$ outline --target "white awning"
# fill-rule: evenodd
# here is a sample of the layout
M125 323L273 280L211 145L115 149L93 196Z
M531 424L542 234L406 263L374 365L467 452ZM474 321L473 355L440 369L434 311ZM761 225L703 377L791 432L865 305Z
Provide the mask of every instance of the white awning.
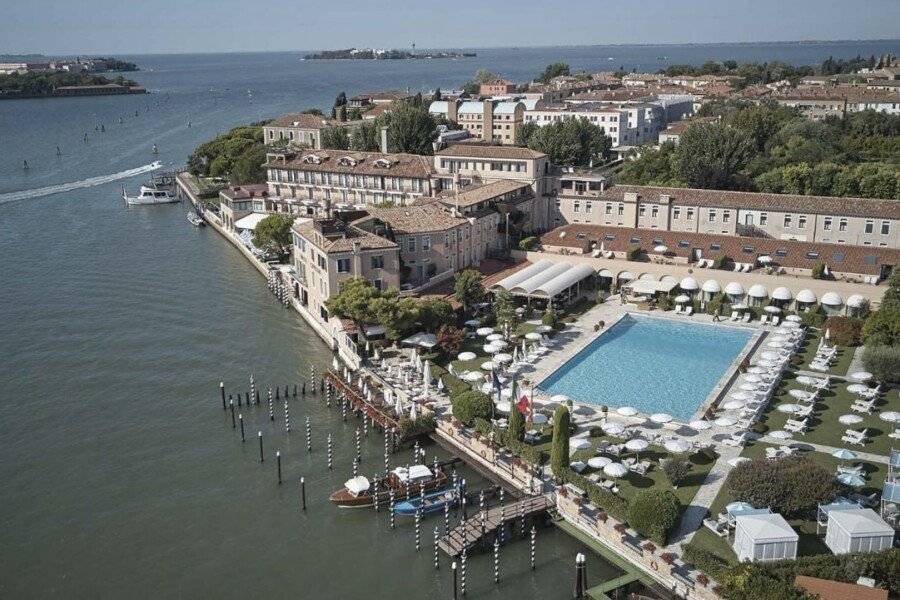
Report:
M491 289L504 289L508 291L520 283L549 267L554 263L550 260L542 259L510 275L491 286Z
M721 292L721 287L718 281L711 279L704 282L701 289L705 292L714 294Z
M788 301L792 299L792 294L790 290L786 287L779 287L772 291L772 298L778 300Z
M846 303L848 307L854 308L858 308L862 306L866 299L861 295L857 294L853 294L848 298Z
M815 293L808 289L804 289L797 293L796 297L796 301L803 303L813 303L817 301L817 297Z
M619 274L617 278L619 280L630 281L634 279L635 279L634 274L628 271L624 271L620 273Z
M552 279L541 285L532 292L536 295L551 298L586 278L594 275L594 269L588 265L583 264L575 266L569 265L569 268Z
M608 278L613 278L613 273L607 269L603 269L598 272L598 276Z
M737 282L732 281L727 284L724 290L726 294L734 296L744 296L744 290L741 284Z
M508 290L512 293L522 295L529 295L543 285L571 268L571 263L559 262L551 265L525 280Z
M403 340L401 343L407 345L417 345L424 348L432 348L437 345L436 335L422 332L419 332Z
M765 286L760 284L756 284L751 286L747 293L748 293L748 296L755 298L764 298L768 296L768 291Z
M234 223L235 228L238 229L254 230L258 223L270 215L262 213L252 213L240 219Z
M680 282L679 286L682 290L689 291L694 291L698 289L699 285L696 280L692 277L685 277Z
M639 279L624 286L636 294L654 294L658 292L668 293L675 287L676 283L674 282L667 282Z
M843 305L843 300L840 295L834 292L826 292L821 299L821 304L829 306L839 306Z

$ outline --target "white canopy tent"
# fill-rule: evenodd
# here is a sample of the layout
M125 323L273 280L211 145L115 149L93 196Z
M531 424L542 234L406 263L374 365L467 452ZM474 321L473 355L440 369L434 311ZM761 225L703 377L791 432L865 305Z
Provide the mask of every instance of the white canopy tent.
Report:
M803 289L796 294L796 302L803 304L809 304L817 302L817 297L815 293L808 289Z
M253 231L258 224L269 215L264 213L252 213L245 216L235 222L234 226L236 230L248 230Z
M647 279L639 279L623 285L624 288L631 291L631 293L641 295L652 295L658 292L669 293L677 284L677 282L667 281L666 282Z
M410 346L419 346L428 349L432 348L437 345L436 335L427 333L419 332L401 341L401 343Z
M696 280L692 277L685 277L680 281L679 286L683 291L687 292L691 292L695 291L699 289L699 285Z
M735 538L733 544L733 549L739 561L762 562L796 558L799 536L780 514L766 513L762 514L740 515L735 518Z
M892 547L894 535L894 529L882 519L874 510L867 508L851 509L828 512L828 522L825 543L834 554L842 554L860 552L878 552Z
M505 289L508 291L520 283L541 272L553 264L551 260L542 259L519 271L510 275L491 286L491 290Z
M551 299L568 289L579 284L583 280L595 274L594 268L584 264L574 264L567 262L558 262L547 260L541 260L505 278L493 285L491 289L495 291L501 289L506 290L515 296L521 296Z

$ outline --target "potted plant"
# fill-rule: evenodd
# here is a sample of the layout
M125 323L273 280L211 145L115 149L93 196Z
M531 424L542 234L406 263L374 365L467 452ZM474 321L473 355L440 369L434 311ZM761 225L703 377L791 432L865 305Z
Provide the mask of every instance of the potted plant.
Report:
M673 565L676 557L673 553L669 552L665 552L660 555L661 560L668 565Z
M642 547L646 552L650 554L654 554L656 550L656 547L652 542L648 541L642 545Z
M597 520L603 523L606 523L608 519L608 515L606 511L599 511L597 515Z
M696 581L705 588L709 583L709 578L703 573L697 574Z

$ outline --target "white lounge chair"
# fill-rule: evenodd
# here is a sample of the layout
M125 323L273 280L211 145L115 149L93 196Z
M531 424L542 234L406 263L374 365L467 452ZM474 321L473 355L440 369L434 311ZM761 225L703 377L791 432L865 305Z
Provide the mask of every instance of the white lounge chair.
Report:
M677 314L681 314L682 312L683 305L679 304L677 304L674 310L674 313Z
M691 306L687 306L683 314L687 316L691 316L693 312L693 307Z
M774 327L775 326L779 325L780 321L780 319L778 315L773 315L771 319L771 323Z
M730 321L737 321L739 318L739 311L732 311L730 319Z
M733 267L733 271L736 272L740 272L742 269L742 263L736 262L735 262Z
M740 320L745 323L751 322L750 321L752 316L751 313L748 312L744 314L742 319Z
M760 318L760 325L767 325L768 321L768 314L762 314Z

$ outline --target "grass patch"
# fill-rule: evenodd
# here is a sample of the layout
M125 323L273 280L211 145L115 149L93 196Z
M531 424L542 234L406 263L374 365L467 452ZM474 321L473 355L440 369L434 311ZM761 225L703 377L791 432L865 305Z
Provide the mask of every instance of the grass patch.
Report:
M810 371L809 365L814 357L818 348L820 340L823 334L821 330L810 330L803 345L792 361L792 366L801 370ZM852 347L843 347L839 346L837 352L835 361L826 374L843 377L846 376L856 349Z

